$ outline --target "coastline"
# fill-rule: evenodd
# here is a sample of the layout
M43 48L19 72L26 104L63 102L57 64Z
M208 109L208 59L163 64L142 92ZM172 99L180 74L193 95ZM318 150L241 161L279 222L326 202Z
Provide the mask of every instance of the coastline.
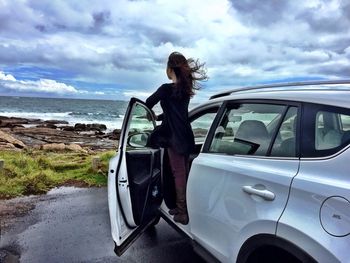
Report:
M23 143L25 146L18 145L11 143L11 140L5 138L5 136L0 136L0 149L17 150L28 147L31 148L40 149L49 144L55 144L76 145L88 151L96 151L116 149L120 134L120 129L116 129L112 131L108 131L105 124L97 123L88 124L82 123L77 123L73 126L69 125L67 121L57 120L51 120L33 119L13 117L0 116L0 131L10 136Z
M119 128L108 133L105 124L90 124L78 123L73 126L69 125L66 121L33 119L0 116L0 199L9 199L21 196L44 194L52 188L63 186L88 187L97 187L106 186L108 165L109 159L115 154L120 134Z

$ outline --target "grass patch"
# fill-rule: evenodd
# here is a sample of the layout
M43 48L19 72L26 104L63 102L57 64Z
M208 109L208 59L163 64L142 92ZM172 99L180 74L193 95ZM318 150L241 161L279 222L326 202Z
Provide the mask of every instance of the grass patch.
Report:
M25 150L20 152L10 151L0 151L0 158L5 162L4 167L0 172L0 199L4 199L31 194L42 194L54 187L65 185L86 186L105 186L107 183L107 177L108 165L109 159L116 153L113 151L104 152L92 155L92 154L69 152L58 152L34 150ZM92 169L92 158L97 156L101 159L101 163L97 172Z

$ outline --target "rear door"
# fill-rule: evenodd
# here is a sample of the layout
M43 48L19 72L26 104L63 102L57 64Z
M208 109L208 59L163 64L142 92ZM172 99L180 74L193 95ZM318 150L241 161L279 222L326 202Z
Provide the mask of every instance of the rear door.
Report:
M155 126L155 121L151 112L142 101L132 98L128 106L121 132L118 152L116 156L110 160L108 179L108 197L112 236L115 243L115 253L120 256L144 230L156 220L158 216L158 209L162 201L161 180L161 169L162 153L160 149L152 149L146 146L148 137Z
M234 101L222 107L210 131L202 151L193 162L187 185L188 201L188 209L191 227L191 233L195 241L208 250L222 262L235 262L237 254L243 243L254 234L275 234L277 223L287 202L289 190L292 179L297 173L299 165L298 150L296 142L298 137L299 107L289 103L270 101Z

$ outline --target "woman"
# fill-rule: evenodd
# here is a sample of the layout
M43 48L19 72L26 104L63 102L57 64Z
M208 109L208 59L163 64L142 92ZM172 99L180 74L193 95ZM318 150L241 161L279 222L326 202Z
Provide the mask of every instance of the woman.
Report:
M169 158L172 172L175 179L176 197L176 208L169 211L170 215L174 215L174 221L183 224L188 224L188 217L186 203L186 181L188 170L189 155L194 149L194 137L188 117L188 109L190 98L195 94L194 90L199 89L197 81L207 79L206 73L203 68L204 64L200 64L198 60L186 59L180 52L172 52L168 59L166 72L168 77L173 82L161 85L157 91L146 100L146 104L150 109L160 101L163 112L156 120L162 120L161 128L162 140L162 146L166 148Z

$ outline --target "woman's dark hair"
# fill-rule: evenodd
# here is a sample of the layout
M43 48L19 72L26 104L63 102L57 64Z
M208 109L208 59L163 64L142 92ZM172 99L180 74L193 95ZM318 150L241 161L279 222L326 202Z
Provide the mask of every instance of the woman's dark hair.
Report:
M174 93L175 97L181 98L187 95L191 97L195 94L195 90L199 90L201 87L198 81L204 81L208 79L206 72L204 68L205 63L200 63L198 59L196 60L191 58L187 59L179 52L174 52L169 55L167 67L173 70L176 76L177 80L176 85L176 89Z

